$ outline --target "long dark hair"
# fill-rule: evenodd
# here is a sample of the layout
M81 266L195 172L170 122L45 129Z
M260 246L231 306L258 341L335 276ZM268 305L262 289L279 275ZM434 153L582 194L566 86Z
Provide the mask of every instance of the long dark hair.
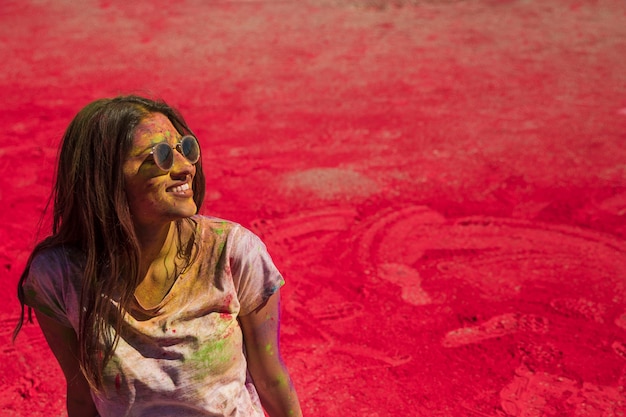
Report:
M31 254L18 284L18 298L21 304L21 315L13 335L15 339L24 322L25 300L23 285L34 257L44 249L65 245L81 248L85 256L84 274L81 294L78 336L80 367L93 390L100 390L103 384L103 368L113 354L123 321L122 311L130 304L139 281L140 247L135 233L127 200L122 166L131 147L135 129L145 118L154 113L160 113L166 116L181 135L193 134L180 114L164 102L152 100L137 96L121 96L116 98L96 100L85 107L74 117L64 134L59 155L55 184L51 198L53 205L53 219L52 234L38 244ZM197 162L193 182L194 200L199 211L205 194L205 181L201 161ZM192 262L189 245L194 241L193 237L185 244L179 245L180 255L186 258L186 262ZM176 224L180 240L183 220L177 220ZM118 298L116 305L110 301L109 296ZM30 306L27 318L32 321Z

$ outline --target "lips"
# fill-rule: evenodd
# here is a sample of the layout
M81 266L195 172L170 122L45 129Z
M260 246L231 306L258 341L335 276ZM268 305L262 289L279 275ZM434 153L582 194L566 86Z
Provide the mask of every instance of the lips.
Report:
M185 184L177 186L171 187L167 190L170 191L175 192L177 193L185 191L190 189L190 187L188 183L185 183Z
M193 195L193 192L189 183L185 183L167 188L166 191L180 196L187 197Z

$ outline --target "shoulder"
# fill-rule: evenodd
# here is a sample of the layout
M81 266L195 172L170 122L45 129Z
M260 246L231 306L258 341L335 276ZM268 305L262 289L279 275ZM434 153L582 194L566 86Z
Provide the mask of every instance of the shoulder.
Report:
M36 252L33 256L29 266L26 280L26 284L35 285L50 289L55 288L66 291L70 288L79 288L82 280L85 262L85 256L83 252L77 248L69 246L61 245L42 249Z
M215 217L200 215L196 215L191 218L197 225L198 230L204 235L212 235L223 238L225 240L234 241L251 239L254 240L259 239L253 232L236 222Z
M198 228L203 232L207 231L212 232L219 234L226 232L230 232L233 228L240 227L240 225L236 223L231 221L209 216L201 215L194 215L190 219L196 223Z
M57 245L59 246L50 247L40 250L34 254L30 266L31 272L41 272L46 271L51 272L57 270L81 269L84 262L84 253L75 247L64 245Z
M22 284L25 304L38 310L66 326L77 325L78 321L78 296L81 286L84 267L84 256L80 250L66 246L56 246L38 250L33 256Z

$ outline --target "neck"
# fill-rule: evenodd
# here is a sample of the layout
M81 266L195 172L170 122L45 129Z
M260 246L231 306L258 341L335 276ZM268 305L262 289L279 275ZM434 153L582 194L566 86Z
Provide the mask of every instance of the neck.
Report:
M176 228L173 221L160 226L148 226L144 227L136 226L136 233L139 243L141 251L141 264L144 266L150 265L153 261L166 256L170 251L173 241Z
M141 248L140 271L140 280L134 291L135 298L142 308L149 309L160 303L172 287L180 272L176 266L177 242L177 229L174 221L160 227L136 228L136 232Z

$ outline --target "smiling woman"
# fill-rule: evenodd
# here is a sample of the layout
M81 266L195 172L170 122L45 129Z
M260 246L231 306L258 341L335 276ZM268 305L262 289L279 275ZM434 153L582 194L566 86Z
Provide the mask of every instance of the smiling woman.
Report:
M193 216L197 211L197 207L193 199L194 192L191 183L196 174L197 157L193 162L186 158L182 152L173 152L172 149L180 148L181 136L166 116L160 113L155 113L146 117L137 128L134 134L129 156L123 164L123 170L129 207L134 219L135 228L144 223L150 233L157 223L167 224L172 220ZM186 135L185 139L190 138L198 145L194 138ZM159 153L153 150L160 147ZM168 166L162 165L169 160ZM169 150L167 154L163 149ZM199 152L194 153L199 156Z
M67 383L67 407L69 417L98 416L264 416L263 407L270 416L301 416L299 401L278 350L279 288L285 283L259 238L236 223L196 214L204 198L204 178L198 142L180 115L164 103L133 96L97 100L80 111L65 132L60 153L54 195L54 218L52 234L35 248L20 279L18 294L22 307L22 317L14 335L21 329L25 306L33 308L45 336L64 373Z

